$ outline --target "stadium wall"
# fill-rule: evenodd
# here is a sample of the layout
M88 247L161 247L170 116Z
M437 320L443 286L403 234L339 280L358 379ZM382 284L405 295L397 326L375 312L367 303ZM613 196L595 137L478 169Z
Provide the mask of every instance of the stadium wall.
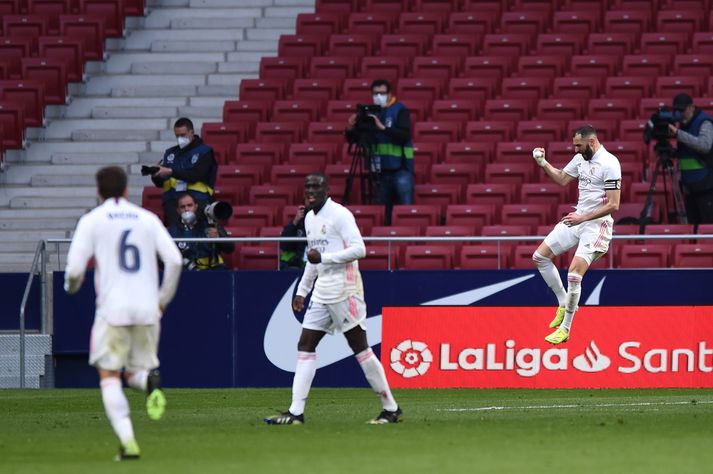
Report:
M293 314L290 304L300 274L296 272L227 271L221 272L184 273L176 296L163 319L160 352L161 368L166 386L177 387L287 387L291 384L302 315ZM555 300L536 272L520 270L465 271L364 271L363 276L367 303L369 343L379 349L382 338L382 308L395 306L448 306L509 307L554 307ZM713 270L591 270L585 278L580 304L584 306L617 307L614 317L626 318L625 306L713 306ZM55 272L53 281L54 345L56 387L77 387L96 386L96 374L87 364L89 337L94 308L93 286L86 283L77 296L67 296L62 289L63 273ZM351 355L344 339L340 337L325 337L318 351L318 373L315 386L364 386L363 374ZM703 334L710 340L708 346L713 346L713 335ZM584 307L578 318L585 319L587 311Z

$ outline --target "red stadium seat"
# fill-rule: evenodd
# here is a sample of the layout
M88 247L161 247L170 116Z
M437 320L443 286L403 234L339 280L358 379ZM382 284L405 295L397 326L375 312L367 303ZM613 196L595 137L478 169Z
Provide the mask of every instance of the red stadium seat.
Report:
M532 163L528 162L518 162L516 163L492 163L486 164L485 171L485 181L489 183L500 184L510 184L519 185L531 181L533 173Z
M374 37L364 34L351 33L353 34L336 34L329 37L328 51L330 56L358 58L362 57L369 56L374 52Z
M694 97L701 95L701 92L704 88L704 76L670 76L668 77L660 77L656 78L656 83L655 94L659 97L672 97L679 93L684 92Z
M553 2L550 0L515 0L513 7L514 10L526 12L536 11L544 13L549 18L552 12L553 6Z
M336 122L315 122L308 125L307 134L307 141L315 143L328 143L341 144L345 142L344 130L345 126L344 123Z
M217 177L217 183L221 188L239 191L240 198L244 201L247 196L247 191L251 186L261 184L264 176L264 169L261 165L249 164L243 165L223 165L219 166Z
M431 53L433 56L454 57L460 58L472 56L476 54L480 41L480 37L471 33L465 34L452 33L450 34L435 34L431 42Z
M392 225L397 226L417 226L423 229L430 225L438 225L440 218L439 206L429 205L394 205L392 215Z
M409 33L433 35L439 33L443 30L446 18L446 14L442 11L438 12L426 12L420 11L412 12L402 11L399 16L398 21L398 29L399 33Z
M523 99L493 99L485 101L484 114L484 118L488 120L502 120L506 121L529 120L532 112L532 101Z
M384 220L385 210L383 205L348 205L349 208L354 216L358 226L361 230L363 234L370 234L372 227L383 226L384 224Z
M341 96L342 100L353 100L362 103L371 103L372 99L371 88L372 79L345 79L343 83ZM392 82L392 88L395 86Z
M31 15L41 16L47 18L48 22L47 31L51 36L59 33L59 16L65 14L69 14L71 7L69 0L27 0L27 12Z
M500 31L504 33L513 33L536 34L546 29L550 25L548 12L544 11L509 11L502 13L500 21Z
M326 36L339 32L342 25L342 15L334 12L323 12L321 13L301 13L297 15L296 33L299 35L317 35Z
M422 56L425 52L429 39L429 35L419 34L386 34L381 37L380 48L380 53L385 56L400 56L409 57Z
M461 225L470 226L473 230L475 234L479 234L482 228L488 225L492 225L495 220L495 205L489 204L452 204L447 206L446 211L446 225Z
M370 35L374 37L379 37L384 34L388 34L392 32L398 17L398 12L375 12L371 11L359 12L353 10L349 13L348 24L348 32L352 34L359 34Z
M0 61L5 65L6 75L5 79L21 79L22 76L21 61L23 57L29 57L32 50L32 38L13 38L5 37L0 39Z
M479 168L479 176L484 168L485 163L490 162L494 156L494 150L495 144L486 142L485 143L475 142L459 142L455 143L447 143L445 149L444 162L449 163L468 163Z
M413 59L412 64L412 73L415 78L434 78L444 80L449 80L452 76L456 76L460 68L461 58L454 56L418 56Z
M420 236L422 233L420 226L400 226L393 225L389 226L376 226L371 228L371 236L376 237L407 237ZM367 249L373 245L383 246L387 248L391 248L392 257L398 255L400 261L402 261L405 253L405 249L409 242L403 242L393 241L391 242L383 241L371 242L367 244Z
M249 125L246 123L203 123L201 130L201 134L204 141L213 148L216 159L218 163L226 163L230 157L235 155L236 146L240 143L246 142L249 135Z
M287 162L290 164L301 165L308 165L312 166L316 169L323 169L328 164L334 163L336 154L336 145L329 143L294 143L289 145Z
M454 247L446 245L421 245L417 246L407 246L403 269L436 269L449 270L453 268L454 254Z
M452 121L465 122L477 119L478 104L474 101L468 100L437 100L433 102L431 113L431 119L435 121Z
M566 188L554 183L524 183L520 189L520 202L528 204L545 204L551 207L558 205L567 200L568 193Z
M640 182L643 178L642 163L626 162L622 162L620 163L622 175L622 183L626 186L631 183L636 182Z
M380 12L384 11L393 12L406 11L408 4L406 0L366 0L365 4L363 7L363 11Z
M670 246L663 244L649 244L643 245L625 244L620 247L620 260L618 266L620 268L667 268L668 266L670 251Z
M493 78L500 79L507 76L511 73L513 66L513 62L512 57L505 55L484 55L482 56L475 56L466 58L463 67L463 77L475 79L488 78Z
M292 143L300 141L304 131L304 124L296 122L259 122L256 124L255 137L255 141L259 143Z
M551 130L555 138L550 138L550 140L559 140L562 134L562 125L561 121L573 120L578 119L583 116L583 100L577 99L542 99L537 102L537 117L551 122L545 122L539 121L542 123L541 127L534 128L547 128Z
M452 184L467 185L473 182L479 181L482 176L479 167L469 163L438 163L431 166L430 183L447 184Z
M349 77L353 77L355 73L357 58L350 56L346 57L330 56L322 56L320 57L312 57L310 61L309 76L313 78L342 79Z
M622 162L636 163L640 164L644 162L645 152L645 144L641 141L614 141L606 143L606 149L613 154Z
M281 35L279 39L278 48L278 56L285 57L309 57L321 55L324 49L325 37L320 35Z
M551 88L552 80L548 77L510 77L502 80L501 91L502 97L508 99L519 99L536 100L547 96Z
M420 99L432 101L440 98L443 90L443 80L435 78L405 78L399 80L395 95L401 99Z
M472 237L474 234L474 229L472 227L465 225L458 225L454 226L448 225L431 226L426 228L425 236L432 237ZM460 251L465 241L438 241L438 245L448 245L454 250L454 257L460 254Z
M533 228L539 225L543 225L549 223L551 218L551 212L552 206L548 204L528 204L505 204L501 211L501 223L504 225L527 225Z
M694 32L692 42L692 52L697 53L709 53L713 52L713 32ZM710 28L713 29L713 26Z
M282 80L287 79L291 80L299 77L303 77L305 68L305 59L301 57L281 57L264 57L260 59L259 76L261 80Z
M643 10L610 10L605 13L604 24L604 31L611 33L629 33L640 34L649 31L651 22L651 11Z
M468 100L474 102L475 111L479 114L482 110L482 102L495 96L495 92L499 81L496 77L487 77L483 78L453 78L449 81L447 94L450 99L455 100Z
M587 51L592 54L599 55L612 54L621 56L632 53L636 37L636 33L592 33L588 38Z
M278 270L280 261L279 254L279 249L276 244L275 246L244 246L239 248L239 268L242 270Z
M223 121L230 123L244 122L248 124L263 121L268 121L270 117L271 101L259 100L229 100L224 103L223 110Z
M479 12L496 13L499 15L500 12L507 9L507 1L503 0L463 0L462 10L466 12Z
M461 269L503 269L508 268L508 261L507 254L500 249L497 245L464 245L461 249L459 265Z
M293 183L280 185L274 184L270 184L254 185L249 188L249 196L248 201L251 206L265 206L278 209L295 204L301 201L297 197L297 186Z
M634 76L655 77L667 74L670 70L671 61L669 55L661 54L635 54L623 56L622 74L626 76Z
M272 120L280 122L310 122L318 120L321 114L321 102L314 100L289 100L279 101L274 101L271 117Z
M702 15L700 10L683 10L678 9L674 10L661 10L657 12L656 31L663 32L683 32L687 33L693 31L700 31L702 26L707 19Z
M563 77L555 78L553 86L553 97L562 100L566 99L583 100L588 100L592 98L598 97L602 83L602 78L594 76L590 77L585 77L578 76L574 77Z
M429 168L434 163L444 161L442 160L443 152L443 144L436 142L416 142L414 145L414 160L417 162L422 162L427 164Z
M694 224L650 224L645 227L644 234L647 235L670 235L672 236L690 234L694 234ZM663 239L649 240L648 243L654 244L671 243L680 244L687 244L691 241L674 237L671 239Z
M653 77L627 76L613 77L607 78L605 82L605 97L639 99L650 96L653 84Z
M14 102L24 105L23 116L24 123L21 125L24 127L42 127L44 123L44 108L45 102L44 87L43 83L36 81L25 81L5 80L0 82L0 100Z
M674 56L674 63L673 72L678 75L685 76L697 76L710 77L713 73L713 59L710 54L683 54Z
M568 138L572 136L574 130L584 125L591 125L596 131L600 141L614 140L618 134L618 130L617 128L618 124L616 120L599 120L596 119L592 120L571 120L567 122L565 138Z
M86 15L95 15L104 19L104 31L107 36L112 37L120 37L124 36L124 23L125 15L121 3L114 0L80 0L80 12Z
M517 141L519 142L505 142L496 144L495 158L495 162L500 163L521 163L534 164L534 160L527 160L531 155L531 151L532 149L541 145L542 143L534 142Z
M66 67L63 61L54 59L42 58L23 58L21 63L22 65L22 74L24 79L40 82L44 85L45 103L53 105L62 105L66 103L68 98L68 88Z
M555 33L571 33L581 35L586 35L597 30L600 22L598 15L582 14L581 11L571 10L565 11L555 11L553 15L553 24L552 28Z
M285 95L285 82L281 79L243 79L240 83L239 98L247 100L270 101L284 99Z
M416 204L436 205L440 206L444 209L448 205L461 203L464 185L459 183L452 183L435 181L431 177L431 182L438 182L438 184L417 184L414 188L414 196ZM441 165L433 165L436 166L443 166Z
M599 119L615 119L620 120L632 118L634 116L635 104L635 100L620 98L601 98L597 99L591 99L588 103L589 117Z
M494 245L498 247L503 254L507 255L508 261L510 260L513 251L516 246L529 243L528 241L514 240L502 240L503 237L528 236L532 234L532 228L528 225L492 225L492 226L484 226L481 232L483 237L497 237L497 240L484 242L484 245Z
M548 161L553 164L562 163L569 163L576 153L570 140L566 142L550 142L546 148L546 156ZM570 125L568 129L573 130Z
M530 35L526 34L511 34L487 34L483 37L482 48L483 55L494 55L507 56L513 58L527 53L531 45Z
M555 120L533 120L529 121L522 121L518 122L516 133L516 139L520 141L540 142L540 143L560 140L564 138L563 122ZM546 113L541 117L557 119L556 114L549 114Z
M494 24L496 23L498 15L497 12L485 11L478 11L477 13L469 11L452 11L448 18L448 24L447 28L449 33L462 33L473 34L481 36L492 32Z
M104 57L105 25L103 17L95 15L84 14L82 15L64 15L60 16L60 35L64 37L77 39L83 42L84 60L103 61Z
M673 262L673 266L677 268L709 268L713 267L713 245L704 243L702 244L678 244L674 246Z
M340 79L328 78L310 78L308 79L295 79L293 85L292 99L327 101L336 99L342 82Z
M516 194L515 185L503 183L491 183L485 184L480 183L468 185L466 189L466 204L475 204L496 205L498 210L505 204L511 203ZM499 217L498 213L495 218Z
M280 165L274 165L271 170L270 182L274 184L292 185L297 189L301 188L304 184L306 176L315 171L313 165L302 165L282 164Z
M569 57L576 55L581 54L585 36L581 34L569 33L540 33L537 37L537 50L539 54L546 55L559 55Z
M514 127L512 121L500 120L482 120L475 122L467 122L464 139L468 141L479 142L494 142L507 141L512 139L514 135Z
M268 206L255 206L246 205L242 206L233 206L233 214L229 221L230 225L239 226L254 227L258 228L268 226L273 226L275 223L275 208Z
M421 142L434 142L445 143L459 140L461 133L461 122L418 122L413 127L413 140Z
M163 216L163 206L162 202L163 194L163 190L157 187L153 187L145 186L142 191L142 199L141 206L144 208L149 210L154 213L158 216L162 218Z
M366 56L361 58L360 76L386 79L395 83L398 79L404 77L408 68L409 58L389 56L388 57L376 56Z
M334 12L338 13L345 14L356 9L357 0L316 0L315 10L319 13L328 12Z
M2 29L4 36L16 38L26 38L31 40L33 45L33 50L36 46L37 37L48 35L48 27L49 19L43 16L37 15L7 15L2 17Z
M642 33L640 41L640 49L642 53L649 54L666 54L670 55L684 53L688 42L689 33L673 32L660 33Z
M351 115L356 114L356 103L351 100L332 100L327 102L327 105L325 119L332 121L341 121L345 123Z
M515 245L512 251L512 258L510 264L510 268L517 269L532 269L535 265L532 259L533 254L539 245L539 242L529 242L531 243ZM555 257L554 261L556 266L559 266L559 257Z
M385 270L394 269L399 267L399 262L398 253L392 250L390 251L388 246L384 245L380 242L373 243L368 243L365 257L359 260L359 270Z
M614 75L618 72L621 61L621 55L615 54L593 54L591 55L579 55L571 57L570 66L570 73L580 78L585 77L608 77Z
M67 80L71 82L82 82L84 74L84 52L83 41L75 38L55 37L40 37L38 40L39 56L63 63L66 67L67 76Z
M255 164L260 165L267 171L273 164L277 164L284 161L285 153L285 145L281 143L265 143L261 144L245 143L241 143L236 145L236 150L234 155L235 159L227 162L235 161L238 164Z
M20 0L0 0L0 17L8 15L19 15L21 12L21 5L24 9L25 5L25 2Z
M618 135L620 140L628 141L641 140L643 136L643 132L646 124L646 119L636 119L632 120L621 120L619 124L619 133Z
M565 67L565 57L560 55L533 55L519 57L517 70L519 75L525 77L546 77L551 79L563 75Z

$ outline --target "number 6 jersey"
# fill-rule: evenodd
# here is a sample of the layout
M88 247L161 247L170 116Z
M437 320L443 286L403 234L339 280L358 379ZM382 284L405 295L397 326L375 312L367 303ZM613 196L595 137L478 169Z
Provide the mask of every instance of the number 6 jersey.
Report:
M174 296L181 270L181 255L172 239L156 215L137 206L122 198L111 198L79 219L68 254L65 275L65 291L75 293L81 285L89 258L94 256L96 263L94 279L96 295L96 315L114 326L137 325L148 325L157 323L161 315L160 307L165 307ZM165 264L163 282L159 290L157 254Z

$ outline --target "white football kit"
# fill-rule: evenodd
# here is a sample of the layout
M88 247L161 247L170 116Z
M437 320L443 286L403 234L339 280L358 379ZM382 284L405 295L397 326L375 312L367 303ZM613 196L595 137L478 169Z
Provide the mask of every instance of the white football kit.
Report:
M335 329L345 333L358 325L365 329L366 309L363 296L363 287L357 260L365 256L365 246L353 215L348 209L328 198L317 214L311 211L305 216L305 227L309 249L315 249L320 252L322 261L318 264L307 263L301 280L298 286L297 295L307 297L314 284L314 290L303 323L303 328L333 333Z
M581 215L589 213L597 209L606 203L606 191L621 189L621 167L618 159L601 146L590 161L585 160L581 154L577 154L563 169L566 174L578 178L579 182L578 189L579 197L575 212ZM610 214L593 220L587 221L575 226L568 226L560 221L546 238L544 242L552 251L556 255L560 255L576 245L577 249L575 255L584 259L590 264L602 255L607 252L612 237L613 219Z
M65 275L65 291L75 293L81 285L88 262L93 255L96 262L94 278L96 297L96 310L90 345L90 364L107 370L134 369L152 369L158 366L157 353L161 312L174 296L181 271L181 255L172 239L156 215L137 206L122 198L111 198L81 218L78 223L68 254ZM163 283L159 289L157 254L164 263Z

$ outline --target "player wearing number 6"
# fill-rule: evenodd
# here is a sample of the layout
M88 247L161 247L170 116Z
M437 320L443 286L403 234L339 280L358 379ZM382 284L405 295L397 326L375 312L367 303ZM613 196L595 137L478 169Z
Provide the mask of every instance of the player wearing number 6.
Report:
M578 188L579 196L576 209L563 217L533 254L533 259L541 275L558 299L559 307L550 325L555 331L545 337L546 342L557 345L569 339L573 317L578 308L583 276L591 264L607 252L612 235L613 221L611 214L619 209L621 189L621 168L618 159L604 148L598 140L594 127L584 125L573 132L573 144L577 155L562 169L558 169L546 162L544 148L534 148L533 157L537 163L553 181L564 187L577 177L579 184ZM552 260L556 256L561 254L576 246L576 251L568 270L568 289L565 291L557 269Z
M89 363L98 369L103 403L109 420L120 441L119 459L138 459L140 451L134 435L128 402L122 390L121 370L128 385L147 394L147 413L152 420L160 419L167 403L160 387L157 352L162 313L175 294L181 270L181 254L157 216L127 201L127 176L120 167L107 167L99 170L96 175L98 193L104 202L79 220L68 254L64 288L70 294L77 292L81 286L90 257L95 257L96 312L91 334ZM156 254L164 263L163 284L159 287Z

